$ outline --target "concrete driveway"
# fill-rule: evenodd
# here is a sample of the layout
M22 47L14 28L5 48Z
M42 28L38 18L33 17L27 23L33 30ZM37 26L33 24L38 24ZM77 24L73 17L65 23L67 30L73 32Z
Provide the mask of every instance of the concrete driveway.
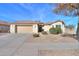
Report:
M42 42L37 43L35 42L29 42L28 40L34 39L32 38L32 34L12 34L6 33L8 34L1 35L0 38L0 56L35 56L42 55L46 55L46 52L43 51L48 51L52 50L53 51L54 50L59 51L60 49L61 52L58 54L59 56L62 51L62 53L64 56L63 52L64 53L63 51L65 50L66 52L65 56L66 55L79 55L78 51L79 53L78 49L79 51L79 43L78 42L74 43L48 43L44 42L46 43ZM54 55L55 53L56 52L52 52L51 54L48 53L50 52L47 52L47 56L49 54L50 55ZM70 54L69 53L67 54L67 50L68 52L71 51ZM74 53L75 50L75 54ZM77 54L76 53L77 51Z
M25 40L27 40L29 36L29 34L3 34L5 35L1 35L0 38L0 55L13 55L17 50L18 49L24 44Z

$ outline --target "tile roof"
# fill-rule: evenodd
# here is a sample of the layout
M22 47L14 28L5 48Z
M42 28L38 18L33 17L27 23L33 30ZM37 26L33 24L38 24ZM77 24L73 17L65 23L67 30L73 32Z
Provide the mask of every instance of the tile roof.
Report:
M45 23L39 21L27 20L19 20L13 23L10 24L43 24L50 25L57 22L63 22L61 23L65 25L64 21L59 20L51 22Z
M56 21L45 23L49 25L57 22L63 22L61 23L65 25L64 21L58 20Z
M26 20L19 20L21 21L17 21L12 24L43 24L43 22L38 21Z
M0 25L9 25L11 24L5 21L1 20L0 20Z

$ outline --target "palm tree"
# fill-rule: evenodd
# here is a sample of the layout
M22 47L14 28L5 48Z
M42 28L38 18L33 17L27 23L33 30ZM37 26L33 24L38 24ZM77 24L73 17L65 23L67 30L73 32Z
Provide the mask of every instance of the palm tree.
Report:
M77 3L59 3L61 4L57 4L55 9L53 11L54 13L63 15L68 16L77 16L78 17L78 21L76 34L76 39L79 40L79 4Z

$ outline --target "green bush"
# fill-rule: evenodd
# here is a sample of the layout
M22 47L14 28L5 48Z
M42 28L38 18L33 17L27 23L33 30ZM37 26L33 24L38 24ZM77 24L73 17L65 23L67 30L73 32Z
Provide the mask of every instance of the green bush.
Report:
M61 28L50 28L49 31L51 34L58 34L62 33L62 32Z
M62 32L61 28L56 28L57 30L57 34L63 33Z
M55 28L50 28L49 31L51 34L56 34L57 32Z

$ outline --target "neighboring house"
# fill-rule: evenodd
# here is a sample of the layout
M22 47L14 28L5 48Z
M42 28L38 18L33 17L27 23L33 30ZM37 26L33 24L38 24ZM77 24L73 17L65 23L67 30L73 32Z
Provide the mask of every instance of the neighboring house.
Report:
M0 20L0 33L4 33L9 32L10 28L10 24L7 22Z
M16 21L16 22L11 24L10 27L10 32L13 33L37 33L43 31L42 28L43 25L45 25L41 22L36 21L32 21L28 20L30 21Z
M57 20L59 21L50 22L46 23L43 28L44 30L45 31L49 33L49 29L53 27L53 28L60 27L62 29L62 33L65 33L65 23L63 21Z

